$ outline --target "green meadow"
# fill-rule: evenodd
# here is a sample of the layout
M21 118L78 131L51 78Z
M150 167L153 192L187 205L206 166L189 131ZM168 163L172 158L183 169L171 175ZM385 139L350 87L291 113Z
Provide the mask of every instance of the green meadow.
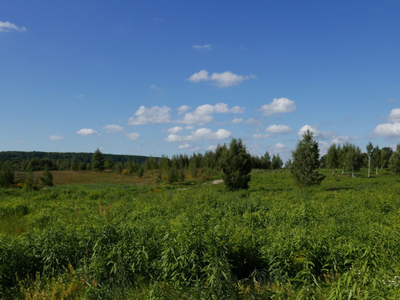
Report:
M181 185L167 184L165 179L156 185L155 174L149 172L142 178L104 173L62 171L54 172L54 187L37 190L0 188L0 299L400 299L400 178L385 170L367 179L367 169L362 169L355 178L338 174L331 176L329 170L321 170L327 176L320 187L305 189L297 188L287 170L266 171L253 169L249 190L227 193L223 183L213 184L213 180L221 179L218 173L208 180L187 180Z

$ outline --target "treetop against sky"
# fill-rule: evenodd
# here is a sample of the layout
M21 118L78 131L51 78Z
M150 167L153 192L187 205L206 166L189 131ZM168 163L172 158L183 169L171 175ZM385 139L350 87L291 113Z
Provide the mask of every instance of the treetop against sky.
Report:
M363 150L370 140L375 145L395 147L400 140L399 66L400 40L398 36L400 1L124 1L42 1L38 2L15 0L2 5L0 15L0 105L0 151L27 151L92 152L98 148L106 153L158 156L207 151L234 138L241 138L252 155L263 155L267 149L272 154L280 153L283 160L288 159L306 130L312 130L323 155L332 143L356 142Z

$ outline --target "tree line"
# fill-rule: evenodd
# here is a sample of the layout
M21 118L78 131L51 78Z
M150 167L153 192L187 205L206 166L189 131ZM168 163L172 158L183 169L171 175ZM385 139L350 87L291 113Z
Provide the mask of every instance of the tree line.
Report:
M247 189L250 178L251 169L275 170L284 167L290 170L296 182L302 186L307 186L320 183L323 179L316 170L320 168L330 168L332 175L339 171L342 175L347 174L354 176L363 167L368 167L368 177L372 166L378 175L379 169L388 168L400 175L400 144L394 152L389 146L381 149L369 142L364 153L357 145L349 143L338 145L332 144L325 155L320 158L318 144L313 138L312 132L306 132L292 153L292 157L284 165L279 153L271 155L267 150L263 156L254 156L249 154L241 139L233 139L229 145L218 145L214 151L208 151L204 153L194 153L190 156L186 154L175 155L170 158L166 156L158 157L133 156L104 154L98 149L93 153L52 153L40 152L0 152L0 186L10 186L15 183L12 174L16 172L24 172L64 170L82 171L89 170L100 172L107 170L115 172L119 175L136 175L142 178L147 170L160 170L157 174L157 184L163 180L162 172L166 170L168 183L183 183L188 173L192 179L209 179L217 173L222 171L225 184L229 190Z

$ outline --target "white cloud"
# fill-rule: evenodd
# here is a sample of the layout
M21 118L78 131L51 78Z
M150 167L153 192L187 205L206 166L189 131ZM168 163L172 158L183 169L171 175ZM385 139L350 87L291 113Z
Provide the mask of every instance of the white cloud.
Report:
M170 108L169 108L165 106L161 107L155 106L149 109L144 106L141 106L135 113L133 117L129 118L128 123L128 125L137 125L152 124L156 124L169 123L171 117L169 111L170 113Z
M212 140L221 140L228 139L232 134L231 132L224 129L219 129L215 132L212 132L211 129L205 128L200 128L195 131L191 131L191 135L185 136L181 136L174 134L170 134L165 140L168 142L176 142L191 141Z
M244 107L235 106L230 109L227 104L223 103L216 103L218 104L214 105L207 104L199 106L192 112L186 113L182 119L178 120L178 123L203 125L212 122L214 118L210 115L216 113L243 113L245 109Z
M141 135L137 133L133 132L135 133L128 133L126 134L126 138L130 140L136 140L142 137L141 136Z
M205 50L209 51L211 50L211 46L210 44L206 44L204 45L193 45L192 48L199 50Z
M265 131L273 133L290 133L292 131L291 128L285 125L271 125L265 129Z
M203 125L209 123L213 121L213 117L209 115L196 115L193 113L186 113L183 118L183 119L178 120L179 123L188 124L192 124Z
M284 149L287 147L285 145L281 143L278 143L274 146L278 149Z
M194 129L194 126L185 126L185 129L190 130Z
M58 141L63 140L63 137L58 135L51 135L49 138L49 140L56 141Z
M124 130L124 128L118 125L113 124L111 125L107 125L102 128L102 129L106 130L107 133L115 133L120 132Z
M313 133L313 137L316 138L325 139L330 141L330 143L338 144L342 144L347 142L352 141L359 139L358 137L340 136L338 136L335 132L325 131L320 130L317 125L312 126L308 125L304 125L298 132L298 136L301 140L302 139L304 134L307 130L309 130Z
M209 76L207 71L206 70L202 70L196 73L195 73L186 80L193 82L206 81L210 81L214 84L219 87L224 88L234 85L236 85L244 81L244 80L253 79L257 77L253 75L249 75L245 76L235 74L229 71L228 71L221 73L214 73L210 76Z
M190 144L186 143L184 144L180 145L179 144L178 149L188 149L192 147Z
M150 87L150 88L155 90L160 91L161 89L154 84L153 83Z
M224 88L234 85L236 85L244 81L244 80L253 79L257 77L253 75L246 76L236 75L229 71L226 72L220 73L213 73L210 78L211 81L214 81L217 86Z
M8 22L4 22L0 21L0 32L7 32L16 31L23 32L27 31L25 27L20 27L12 23Z
M243 122L243 119L241 118L235 118L229 123L235 124L239 124Z
M300 139L302 139L305 132L308 130L312 132L314 138L319 137L323 139L327 139L332 140L336 138L337 137L335 133L333 132L323 131L319 130L319 129L317 125L313 126L309 125L305 125L298 131L298 135Z
M266 134L256 133L258 134L253 134L252 137L254 139L266 139L272 136L271 134Z
M76 133L80 135L86 136L87 135L91 135L98 134L98 132L92 129L82 128L84 129L82 129L77 132Z
M264 116L268 116L273 114L286 113L290 113L295 111L296 107L295 102L286 98L278 98L280 99L275 98L270 104L264 105L261 107L261 111L262 111Z
M392 122L400 122L400 108L394 108L396 109L392 109L388 116L387 121Z
M392 123L380 124L376 126L376 128L372 131L376 134L383 137L399 137L400 135L400 123L398 122L394 122L396 123Z
M82 94L77 96L79 98L83 98L85 96Z
M192 108L186 105L183 105L181 106L177 109L179 115L183 113L184 113L190 109Z
M166 132L172 134L174 134L179 133L183 131L183 128L179 126L174 126L176 127L173 127L167 130Z
M202 80L207 81L209 80L208 73L206 70L202 70L196 73L195 73L187 79L188 81L195 82L204 81Z
M198 106L194 112L194 114L199 115L203 115L215 113L242 113L246 110L245 109L244 107L234 106L233 108L229 109L228 105L224 103L217 103L217 104L213 106L209 104Z

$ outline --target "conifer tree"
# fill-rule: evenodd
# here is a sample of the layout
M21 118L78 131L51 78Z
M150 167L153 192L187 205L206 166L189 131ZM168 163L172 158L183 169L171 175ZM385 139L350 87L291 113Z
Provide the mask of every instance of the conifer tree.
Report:
M42 175L42 177L40 177L41 184L44 186L47 186L52 187L53 185L53 176L50 172L48 168L49 167L46 167Z
M319 185L325 177L317 172L320 164L319 159L319 149L318 144L313 138L313 133L308 130L304 133L302 140L297 144L296 150L292 151L293 161L291 171L293 177L297 184L301 187L308 187L314 185Z
M92 157L91 165L92 169L93 170L97 172L102 172L105 168L105 164L103 155L98 148L94 153Z
M246 148L241 139L237 140L233 138L227 151L226 151L221 163L223 173L223 179L226 186L228 190L232 191L236 191L242 189L248 189L248 184L251 178L250 174L252 167L252 162L251 155L247 152Z

